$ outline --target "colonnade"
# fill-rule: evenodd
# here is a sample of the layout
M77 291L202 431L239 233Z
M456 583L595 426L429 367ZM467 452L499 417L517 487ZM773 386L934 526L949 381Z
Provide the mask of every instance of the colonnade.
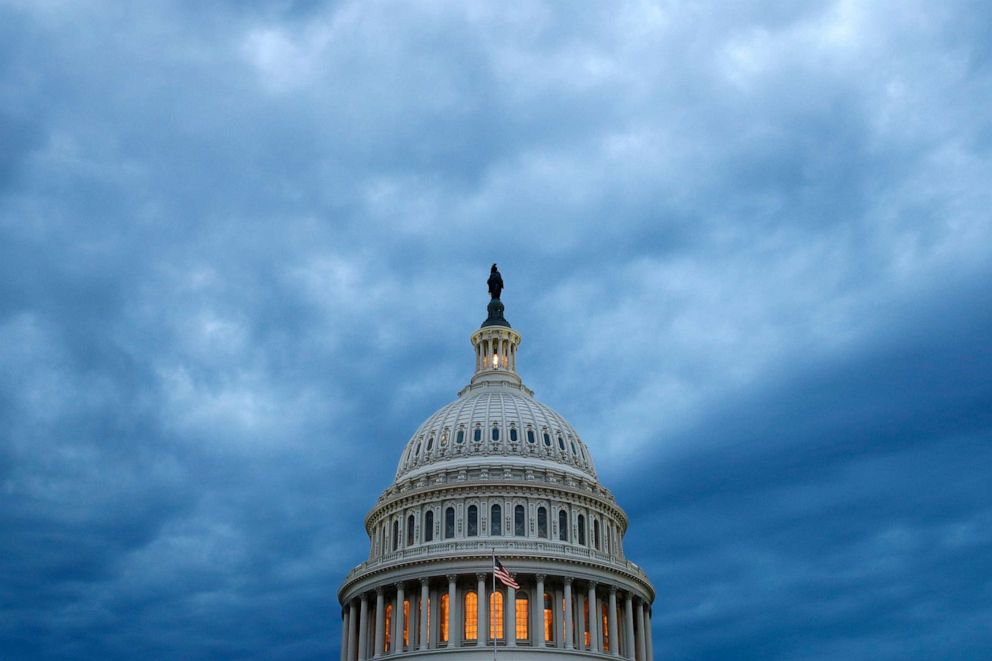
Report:
M517 575L520 591L499 585L494 596L490 572L441 576L381 585L351 598L343 608L341 661L361 661L422 650L493 645L494 636L498 646L548 647L607 655L637 661L653 660L650 605L635 592L609 583L540 574Z

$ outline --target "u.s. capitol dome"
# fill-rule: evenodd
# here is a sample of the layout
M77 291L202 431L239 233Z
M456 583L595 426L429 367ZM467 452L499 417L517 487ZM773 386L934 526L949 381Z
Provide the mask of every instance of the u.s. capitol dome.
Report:
M401 453L394 480L364 520L370 543L369 558L348 573L338 593L342 609L341 661L362 661L388 656L446 655L445 659L491 656L517 661L546 655L614 657L649 661L653 658L650 619L654 590L645 573L625 557L623 543L629 520L608 489L599 483L590 452L576 430L555 410L537 401L515 371L521 337L506 320L499 296L503 282L494 264L489 283L492 296L486 321L472 336L475 374L454 400L431 415L414 432ZM492 572L494 554L512 575L519 589L495 581Z

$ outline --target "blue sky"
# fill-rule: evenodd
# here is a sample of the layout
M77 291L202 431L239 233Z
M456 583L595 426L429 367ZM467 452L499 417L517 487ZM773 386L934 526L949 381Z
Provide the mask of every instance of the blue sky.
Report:
M538 397L567 416L591 448L600 475L632 517L626 548L657 584L653 632L658 659L972 659L992 650L992 87L992 10L984 2L514 3L415 2L132 3L0 1L0 656L6 659L337 658L339 580L368 553L361 519L392 478L400 451L417 425L468 381L473 364L468 335L484 319L488 265L501 264L508 319L523 333L519 371Z

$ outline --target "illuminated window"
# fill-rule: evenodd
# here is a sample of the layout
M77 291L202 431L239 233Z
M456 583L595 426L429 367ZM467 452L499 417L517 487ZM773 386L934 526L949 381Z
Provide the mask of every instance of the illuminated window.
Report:
M518 592L516 595L515 612L515 628L517 640L527 640L529 637L529 607L527 593Z
M553 604L551 595L547 593L544 596L544 610L543 615L544 631L545 642L553 642L554 638L553 613Z
M399 539L399 535L398 520L394 520L392 528L392 550L395 551L398 549Z
M596 550L600 550L600 524L598 519L595 519L593 524L594 538L594 545Z
M504 602L503 595L499 590L490 594L489 605L489 617L490 625L489 632L490 638L499 640L504 638Z
M424 541L429 542L433 540L433 534L434 518L433 511L427 511L425 515L424 532Z
M586 545L586 535L585 518L583 514L579 514L577 518L578 530L578 543L583 546Z
M528 428L527 433L527 439L529 443L534 444L535 442L535 435L533 430Z
M478 634L478 602L476 592L472 591L465 594L464 605L464 640L477 640Z
M385 607L384 638L385 651L389 651L391 647L392 617L393 607L391 603L387 603Z
M550 447L551 447L552 444L550 436L547 432L543 432L543 439L545 446Z
M448 594L442 594L439 607L440 609L439 616L440 634L440 642L448 642L448 617L449 599ZM428 631L430 631L429 622L428 623ZM430 613L430 609L428 607L428 614Z
M516 505L514 511L514 534L517 536L526 536L525 509L522 505Z
M456 437L456 443L461 445L464 441L464 430L460 428L457 432Z
M547 509L539 506L537 514L538 537L547 539L548 535Z
M467 536L478 536L478 508L474 505L469 505L467 513Z
M589 614L589 602L584 600L583 603L583 615L584 645L586 650L588 650L590 646L590 639Z
M477 442L481 441L482 435L481 427L476 427L474 431L473 438L475 442Z
M445 512L445 538L449 539L454 537L455 529L455 513L453 507L448 507Z
M491 440L494 441L498 441L500 436L499 428L497 426L493 426L491 432Z
M403 622L402 643L403 647L409 647L409 636L410 614L410 604L409 600L403 600Z
M568 541L568 518L566 510L559 510L559 537L560 541Z
M490 527L491 535L498 536L502 534L501 521L501 509L500 505L494 505L491 507L490 520Z
M414 543L415 519L412 514L407 517L406 546L412 546Z
M610 651L610 645L608 621L607 605L605 602L601 604L601 613L602 629L603 651L604 653Z
M516 442L518 439L518 433L516 428L515 427L511 427L509 433L511 442Z
M442 433L441 437L440 442L441 447L445 447L447 445L449 433L447 428L445 428Z

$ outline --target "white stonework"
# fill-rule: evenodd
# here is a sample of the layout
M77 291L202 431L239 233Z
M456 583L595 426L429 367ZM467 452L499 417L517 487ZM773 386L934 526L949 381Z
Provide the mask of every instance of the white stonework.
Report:
M598 482L590 453L572 426L551 408L536 401L515 372L520 335L507 326L486 326L472 334L476 372L457 400L439 409L418 428L402 452L394 481L364 520L370 543L369 559L350 571L339 591L342 615L341 661L357 661L399 655L408 660L442 653L447 658L490 659L494 632L500 660L527 661L557 657L615 657L651 661L650 607L655 592L643 570L625 558L623 543L629 520L610 492ZM497 583L498 598L493 601L491 562L493 550L522 588L511 590ZM500 609L491 614L491 602Z

